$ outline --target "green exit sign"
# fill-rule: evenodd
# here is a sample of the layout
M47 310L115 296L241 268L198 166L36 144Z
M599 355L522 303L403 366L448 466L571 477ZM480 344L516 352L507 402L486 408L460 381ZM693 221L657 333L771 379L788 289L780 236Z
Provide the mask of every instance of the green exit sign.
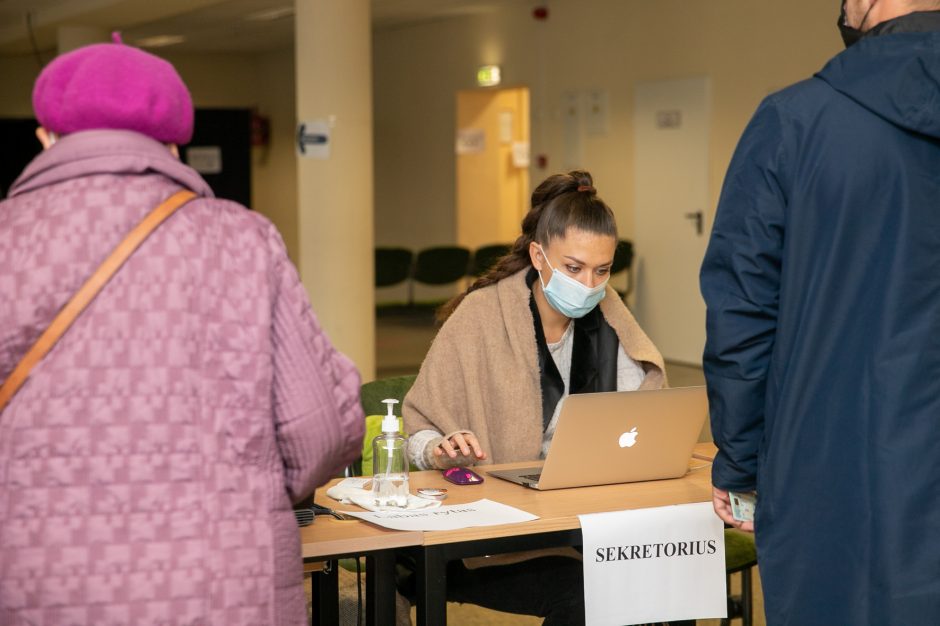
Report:
M479 68L477 74L477 84L482 87L487 87L499 85L501 80L501 74L500 67L496 65L487 65Z

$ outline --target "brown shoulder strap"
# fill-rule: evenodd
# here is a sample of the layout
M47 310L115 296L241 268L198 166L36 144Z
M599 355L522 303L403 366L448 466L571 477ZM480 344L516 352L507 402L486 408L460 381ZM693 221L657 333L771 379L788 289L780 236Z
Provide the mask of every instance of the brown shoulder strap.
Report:
M130 232L63 307L45 330L22 358L0 388L0 413L25 382L34 366L40 362L69 328L76 319L132 254L157 227L184 204L197 196L192 191L183 190L174 194L147 214L143 220Z

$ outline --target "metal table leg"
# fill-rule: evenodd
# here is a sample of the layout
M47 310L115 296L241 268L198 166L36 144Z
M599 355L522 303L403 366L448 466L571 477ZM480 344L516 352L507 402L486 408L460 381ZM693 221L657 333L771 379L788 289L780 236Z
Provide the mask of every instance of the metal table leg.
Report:
M366 622L368 626L394 626L396 618L395 556L393 551L382 551L366 556Z
M313 604L311 618L311 626L331 626L339 623L339 606L338 575L337 571L338 565L337 561L333 560L327 562L323 571L312 574L312 598Z
M433 547L428 547L417 553L416 589L417 601L417 626L442 626L446 624L446 592L447 586L446 573L447 561L442 551Z

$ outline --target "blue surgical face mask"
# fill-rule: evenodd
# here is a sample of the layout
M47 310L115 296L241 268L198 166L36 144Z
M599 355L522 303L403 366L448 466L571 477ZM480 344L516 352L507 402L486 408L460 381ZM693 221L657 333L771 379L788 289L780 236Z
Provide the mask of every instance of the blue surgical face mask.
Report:
M600 301L606 296L607 279L595 287L590 288L552 267L548 260L543 248L539 245L543 258L548 266L552 271L552 276L547 284L542 281L541 272L539 278L543 292L548 302L555 310L569 318L581 318L595 308Z

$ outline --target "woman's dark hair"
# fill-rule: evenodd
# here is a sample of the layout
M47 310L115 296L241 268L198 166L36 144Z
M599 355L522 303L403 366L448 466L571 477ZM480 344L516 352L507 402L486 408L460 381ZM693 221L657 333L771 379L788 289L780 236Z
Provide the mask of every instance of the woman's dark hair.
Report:
M509 253L499 259L491 269L474 281L466 291L453 298L437 310L437 320L442 323L451 315L467 294L478 289L491 285L531 265L529 250L530 244L534 241L546 246L555 238L564 238L569 228L573 228L592 233L617 237L616 225L613 213L606 203L597 196L590 173L583 171L572 171L567 174L558 174L550 176L535 189L531 198L531 207L522 222L522 233L514 243Z

